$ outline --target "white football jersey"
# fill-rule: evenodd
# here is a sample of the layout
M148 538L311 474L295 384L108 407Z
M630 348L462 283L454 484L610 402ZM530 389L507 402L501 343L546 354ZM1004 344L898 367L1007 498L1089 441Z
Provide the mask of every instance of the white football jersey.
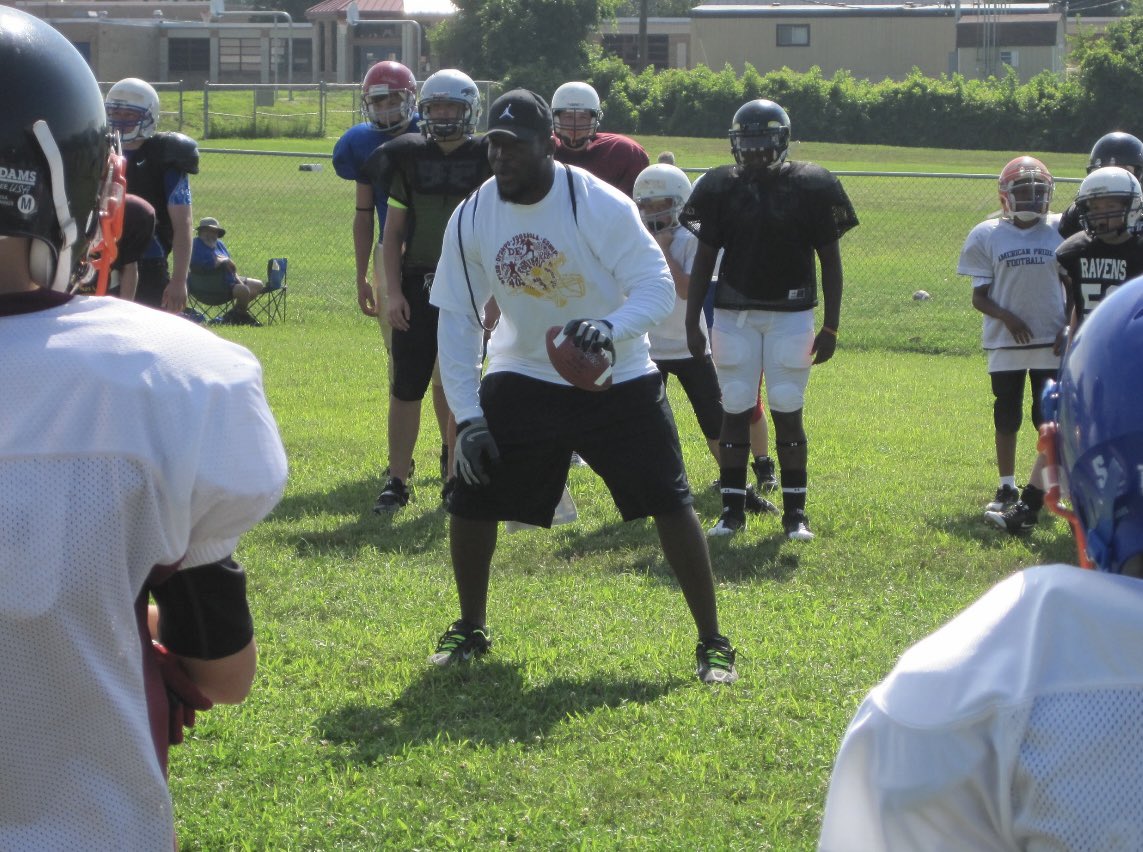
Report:
M149 727L142 658L144 646L134 606L154 566L192 567L232 554L239 536L269 512L283 492L286 468L283 447L262 390L260 365L249 352L180 318L111 298L78 297L54 307L13 314L11 296L0 300L0 638L0 849L173 849L174 835L170 798Z
M687 359L692 357L687 342L685 321L688 299L679 297L676 292L676 301L670 315L663 321L649 330L650 352L651 357L654 361ZM674 229L669 249L670 256L686 274L690 274L697 251L698 239L693 233L680 225ZM701 319L698 327L705 337L708 337L705 319ZM709 341L706 349L709 354Z
M982 321L982 342L986 351L1004 348L1050 347L1066 323L1064 290L1060 280L1055 251L1062 241L1058 231L1059 214L1051 214L1025 230L1004 218L989 219L975 226L966 239L957 266L957 273L972 277L974 286L988 286L990 299L1020 317L1032 331L1032 340L1019 345L1005 324L998 318L985 315Z
M1025 570L1000 583L944 627L906 651L890 675L868 694L846 732L831 779L819 848L829 852L1041 850L1105 852L1143 848L1143 581L1058 564Z

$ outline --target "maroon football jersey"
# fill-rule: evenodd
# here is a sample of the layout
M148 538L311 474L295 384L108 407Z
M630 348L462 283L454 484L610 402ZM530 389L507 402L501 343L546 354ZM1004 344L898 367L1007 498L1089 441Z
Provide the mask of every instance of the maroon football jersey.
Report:
M597 133L583 149L573 150L565 146L558 138L554 157L557 161L582 168L604 181L616 187L630 197L633 193L634 182L639 173L650 164L648 154L637 142L621 134Z

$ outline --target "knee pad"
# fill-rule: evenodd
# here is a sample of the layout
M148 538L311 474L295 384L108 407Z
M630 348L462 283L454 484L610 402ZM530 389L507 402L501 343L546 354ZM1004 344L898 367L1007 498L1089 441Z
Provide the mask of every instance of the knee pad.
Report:
M1014 434L1018 432L1022 424L1021 400L1016 396L997 396L994 401L994 426L996 431L1003 434Z
M804 388L798 384L790 382L785 382L768 388L768 402L772 411L780 413L786 413L798 411L804 407Z

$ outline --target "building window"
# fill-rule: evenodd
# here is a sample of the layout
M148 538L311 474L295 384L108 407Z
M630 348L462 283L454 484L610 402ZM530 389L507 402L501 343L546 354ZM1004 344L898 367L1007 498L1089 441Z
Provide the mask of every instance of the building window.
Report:
M794 46L810 46L810 24L777 24L777 46L781 47Z
M1015 68L1019 68L1019 52L1016 50L1001 50L999 56L1002 64Z
M261 40L257 38L237 38L229 37L219 39L219 65L221 74L250 73L261 73Z
M627 34L605 34L602 38L602 46L605 53L615 55L624 61L628 66L635 68L638 63L638 36ZM669 38L666 34L654 35L648 34L648 65L652 66L657 70L665 70L669 68Z
M198 74L209 75L210 43L208 38L170 38L168 42L169 71L172 75L183 74L193 75Z
M293 72L298 73L311 74L313 66L312 57L312 40L307 39L293 38Z

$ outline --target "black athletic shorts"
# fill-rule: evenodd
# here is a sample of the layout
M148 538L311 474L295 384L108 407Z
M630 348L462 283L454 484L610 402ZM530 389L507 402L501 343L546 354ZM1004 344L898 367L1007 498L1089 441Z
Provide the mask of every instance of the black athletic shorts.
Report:
M392 328L391 353L393 371L392 395L397 399L406 402L416 402L423 399L431 381L437 354L437 343L438 309L429 303L431 271L406 272L402 279L402 292L408 302L410 310L409 329L404 331Z
M715 368L710 354L700 358L666 359L655 361L665 385L669 375L676 375L690 402L704 437L709 440L716 440L720 437L723 414L720 389Z
M576 450L603 480L625 521L667 514L693 503L674 420L658 372L615 385L604 392L585 391L507 372L486 375L481 385L480 402L500 454L500 462L491 468L489 486L469 486L460 478L447 506L452 514L471 520L513 520L548 528L566 482L571 453Z

